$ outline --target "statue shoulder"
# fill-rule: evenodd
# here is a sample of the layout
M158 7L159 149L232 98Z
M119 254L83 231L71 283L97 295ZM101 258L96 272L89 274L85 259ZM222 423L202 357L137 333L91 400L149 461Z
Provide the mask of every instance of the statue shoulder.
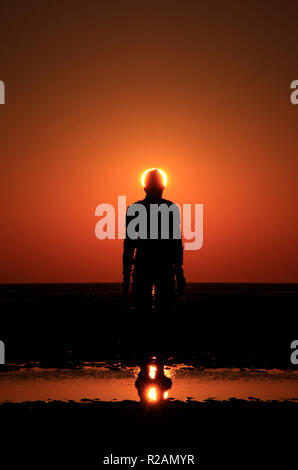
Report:
M172 201L165 199L162 198L161 203L163 203L167 205L168 206L176 205L175 206L177 205Z

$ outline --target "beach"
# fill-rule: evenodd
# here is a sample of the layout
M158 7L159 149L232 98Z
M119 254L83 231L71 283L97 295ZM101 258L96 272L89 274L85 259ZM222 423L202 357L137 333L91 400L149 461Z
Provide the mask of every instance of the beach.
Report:
M271 464L293 462L295 454L295 427L298 417L298 390L297 370L290 360L290 346L298 322L293 313L297 303L297 285L209 284L189 284L184 298L177 300L174 313L161 321L152 314L152 318L136 318L130 297L123 299L120 284L4 285L0 287L2 314L2 335L6 348L6 364L0 367L0 415L2 430L2 455L7 457L11 466L41 468L46 461L54 468L97 468L103 465L123 465L129 468L158 464L169 465L186 464L202 468L239 468L245 463L254 468L266 468ZM167 400L162 403L141 404L135 386L141 358L151 345L159 347L166 372L173 382Z
M220 402L211 400L204 403L171 401L162 407L143 408L135 401L110 402L69 403L57 402L50 403L38 402L30 402L18 404L4 404L0 406L1 425L3 430L1 459L7 458L12 468L22 468L26 466L33 468L41 468L48 463L54 468L96 468L103 465L104 458L112 454L116 456L136 456L144 460L148 454L159 455L195 455L195 468L238 468L247 465L257 469L266 468L273 464L282 468L293 463L296 457L296 426L298 414L298 403L290 402L263 402L232 399ZM147 464L139 461L137 467L140 468Z

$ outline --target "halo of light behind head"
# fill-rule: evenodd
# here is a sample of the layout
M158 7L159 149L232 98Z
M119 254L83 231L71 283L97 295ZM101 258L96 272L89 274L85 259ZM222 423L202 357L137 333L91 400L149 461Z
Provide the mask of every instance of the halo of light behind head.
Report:
M148 169L144 172L143 173L141 179L142 186L145 187L145 181L147 173L151 171L156 170L159 172L162 177L163 182L163 186L165 187L167 183L167 177L166 173L162 170L158 168L151 168L149 169Z

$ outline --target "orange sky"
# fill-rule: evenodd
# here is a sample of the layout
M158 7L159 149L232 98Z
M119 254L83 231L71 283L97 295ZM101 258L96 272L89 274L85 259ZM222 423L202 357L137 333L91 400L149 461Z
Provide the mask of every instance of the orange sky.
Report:
M298 282L297 219L298 200L297 181L297 143L298 107L290 103L290 82L298 78L297 55L297 33L298 7L292 2L276 2L268 8L268 2L212 2L212 6L199 6L200 2L99 2L93 1L25 2L1 1L0 12L0 78L6 84L6 104L0 106L1 168L1 255L0 282L84 282L121 281L122 240L99 241L94 235L96 206L101 203L116 203L118 195L126 195L128 204L144 196L139 179L141 171L156 166L166 170L169 180L164 196L179 203L204 203L204 244L202 250L185 252L185 274L188 281L217 282Z

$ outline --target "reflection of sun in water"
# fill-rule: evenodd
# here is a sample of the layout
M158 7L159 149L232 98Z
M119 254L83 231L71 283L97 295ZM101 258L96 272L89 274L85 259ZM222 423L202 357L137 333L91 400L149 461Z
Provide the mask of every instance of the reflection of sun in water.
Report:
M148 398L153 401L156 401L157 399L157 391L155 387L151 387L148 391Z
M157 370L156 366L152 365L150 365L149 368L149 377L152 379L154 379L156 375L156 368Z
M156 170L161 174L163 181L164 188L166 186L167 182L167 177L166 173L162 170L158 168L149 168L151 169L147 169L142 175L141 177L141 181L143 188L145 185L145 180L147 173L153 170Z
M156 387L150 387L148 391L148 399L152 401L157 401L158 392ZM163 394L163 398L166 399L168 398L168 391L165 391Z
M169 378L172 379L174 376L174 372L173 370L169 368L165 368L164 371L164 375Z

